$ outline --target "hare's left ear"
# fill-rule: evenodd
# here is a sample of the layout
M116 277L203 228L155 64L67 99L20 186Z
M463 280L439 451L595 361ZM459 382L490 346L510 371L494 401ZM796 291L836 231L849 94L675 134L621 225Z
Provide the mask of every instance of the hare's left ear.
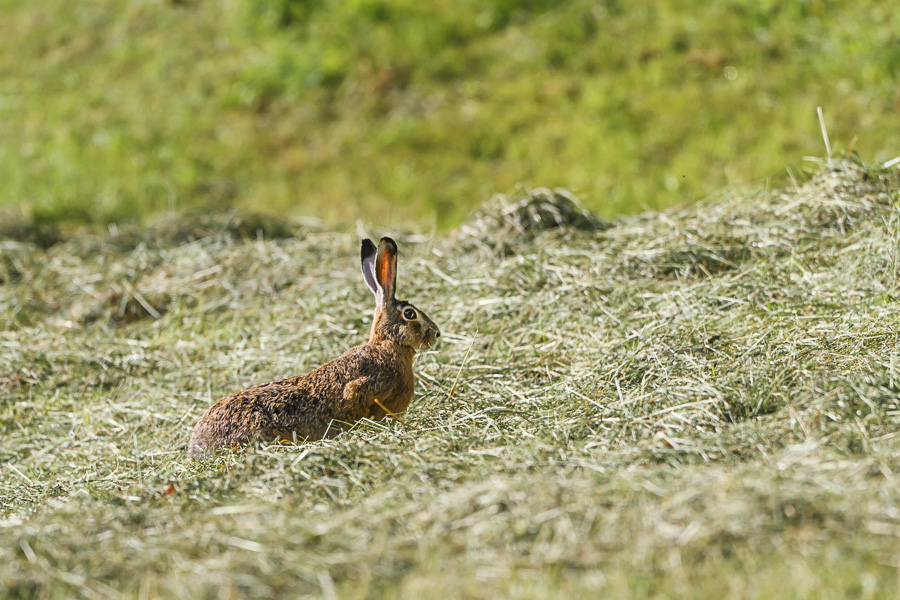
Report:
M394 300L395 298L397 267L397 260L398 250L396 244L391 238L385 237L380 240L375 263L375 278L378 285L383 291L384 299Z
M375 276L375 266L377 250L373 242L369 239L363 239L361 246L361 263L362 273L365 281L370 290L378 297L379 291Z

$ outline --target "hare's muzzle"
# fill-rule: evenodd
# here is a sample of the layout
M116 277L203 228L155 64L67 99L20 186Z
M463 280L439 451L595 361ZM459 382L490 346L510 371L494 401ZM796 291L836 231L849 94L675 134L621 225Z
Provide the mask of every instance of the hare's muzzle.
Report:
M432 349L437 347L439 338L441 337L441 333L437 327L432 328L434 329L429 329L425 337L423 346Z

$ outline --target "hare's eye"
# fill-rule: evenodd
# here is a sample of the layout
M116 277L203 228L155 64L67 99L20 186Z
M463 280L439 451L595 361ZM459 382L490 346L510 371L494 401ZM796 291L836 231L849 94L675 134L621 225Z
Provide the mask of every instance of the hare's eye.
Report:
M403 312L403 317L408 320L414 320L416 317L416 312L414 309L410 308L406 308Z

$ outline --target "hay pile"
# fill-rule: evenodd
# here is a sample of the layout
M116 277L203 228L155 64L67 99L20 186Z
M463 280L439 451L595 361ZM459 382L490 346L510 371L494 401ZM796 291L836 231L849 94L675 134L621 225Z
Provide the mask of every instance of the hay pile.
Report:
M580 201L568 191L561 189L538 188L524 191L511 200L504 195L497 194L471 215L468 220L455 231L453 238L466 250L480 249L492 254L506 255L514 251L518 246L533 241L540 233L549 231L562 236L579 231L586 232L603 230L609 225L586 209Z

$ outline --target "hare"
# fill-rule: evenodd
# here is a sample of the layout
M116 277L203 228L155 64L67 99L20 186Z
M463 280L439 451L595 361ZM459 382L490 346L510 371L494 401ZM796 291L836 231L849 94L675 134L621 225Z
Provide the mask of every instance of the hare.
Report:
M381 239L378 248L368 239L362 240L361 259L363 278L376 297L373 322L368 343L356 347L309 373L251 387L219 400L204 413L192 431L188 446L189 456L195 456L202 451L243 444L251 440L315 440L334 435L363 419L381 420L388 414L394 416L406 410L414 394L413 358L415 351L432 346L441 334L435 323L417 307L395 298L398 250L395 241L386 237Z

